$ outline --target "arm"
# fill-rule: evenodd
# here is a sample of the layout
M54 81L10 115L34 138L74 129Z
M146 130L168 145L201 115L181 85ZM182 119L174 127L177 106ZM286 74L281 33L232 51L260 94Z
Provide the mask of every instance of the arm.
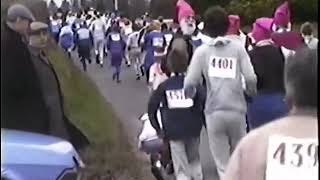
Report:
M161 101L163 98L163 93L164 95L162 83L152 94L149 100L148 107L148 114L151 124L153 127L157 132L157 133L161 132L161 128L159 123L158 120L157 115L157 111L161 102Z
M201 48L198 48L194 53L190 64L188 68L187 74L184 81L184 88L187 89L191 87L195 87L200 84L201 84L202 80L203 70L203 66L205 62L205 60L203 56L203 51L202 53Z
M167 44L165 36L163 36L164 48L168 45Z
M110 34L108 34L106 44L107 50L110 50Z
M94 43L94 39L92 33L90 31L90 38L92 47Z
M241 47L239 51L240 69L240 71L243 76L245 80L246 88L246 93L250 96L254 96L257 92L257 78L252 64L250 60L250 58L244 47Z

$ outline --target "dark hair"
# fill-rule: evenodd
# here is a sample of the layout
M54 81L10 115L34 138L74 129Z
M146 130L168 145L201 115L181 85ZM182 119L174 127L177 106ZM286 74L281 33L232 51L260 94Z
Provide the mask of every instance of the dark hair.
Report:
M225 35L228 29L229 25L229 21L227 12L222 7L218 6L213 6L206 10L204 17L205 29L205 31L212 37L222 36Z
M304 35L309 35L309 36L313 34L313 27L311 23L307 22L303 24L302 23L301 29L301 33Z
M165 19L161 16L159 16L158 19L160 23L163 23L163 19Z
M189 62L189 55L187 49L186 49L182 49L182 48L179 43L186 43L186 48L187 48L187 43L184 39L180 38L176 38L178 39L173 40L171 46L171 48L168 53L167 60L167 66L170 71L174 73L183 73L187 71L187 69ZM176 47L172 47L175 46L176 44Z
M318 87L317 85L318 81L317 79L318 75L318 57L317 50L312 50L306 47L297 50L295 54L289 58L286 62L285 69L285 83L286 93L287 97L292 100L294 106L301 108L309 108L307 107L316 108L317 104L318 97L317 99Z
M168 30L168 25L166 23L162 23L161 26L161 31L164 31Z

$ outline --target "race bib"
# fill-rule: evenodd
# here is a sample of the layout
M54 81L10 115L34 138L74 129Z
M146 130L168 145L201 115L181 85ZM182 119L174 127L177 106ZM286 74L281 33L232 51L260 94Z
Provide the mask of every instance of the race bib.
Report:
M78 31L79 39L81 40L85 39L89 39L90 37L90 32L87 30L82 29Z
M167 44L169 44L173 38L173 35L171 34L166 34L165 37Z
M189 108L193 106L193 100L189 98L186 98L185 95L184 89L180 89L178 90L167 90L166 92L166 96L168 104L168 108L170 109L181 108Z
M266 180L286 180L284 179L293 180L318 180L318 143L317 139L300 139L288 137L277 136L273 136L269 138L267 159Z
M120 34L111 34L111 39L114 41L120 41Z
M224 78L230 78L234 79L236 76L236 70L237 62L235 58L225 57L212 57L209 63L209 67L208 72L209 77Z
M157 37L152 39L153 45L155 47L163 47L164 42L163 39L164 38Z

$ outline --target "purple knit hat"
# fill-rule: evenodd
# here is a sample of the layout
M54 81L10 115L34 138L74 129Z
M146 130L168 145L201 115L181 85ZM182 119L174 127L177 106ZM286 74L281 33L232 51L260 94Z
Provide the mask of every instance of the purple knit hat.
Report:
M228 16L229 20L229 27L227 33L228 34L234 34L238 35L240 28L240 17L237 15L230 15Z
M296 50L301 47L304 43L303 37L302 37L300 33L291 31L292 32L288 32L276 33L278 32L272 33L271 38L275 44L279 45L277 46L282 46L288 49L292 50Z
M271 37L271 32L272 34L271 28L273 21L273 19L272 18L268 18L265 17L257 19L253 25L252 33L252 37L253 37L256 43L263 40L270 39Z
M285 2L276 9L274 16L274 24L277 26L287 26L289 24L291 16L290 12L289 5L288 1Z

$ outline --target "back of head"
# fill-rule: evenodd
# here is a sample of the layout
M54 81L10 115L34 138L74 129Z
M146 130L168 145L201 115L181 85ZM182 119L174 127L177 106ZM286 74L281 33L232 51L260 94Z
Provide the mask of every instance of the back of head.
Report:
M159 22L162 23L163 23L164 18L161 16L159 16L158 19Z
M186 41L182 38L176 38L172 43L172 45L170 50L168 53L168 67L171 72L176 73L185 73L187 70L189 58L188 56L187 45Z
M161 31L164 31L168 30L168 25L166 23L162 23L161 26Z
M286 95L289 101L291 101L293 106L297 108L303 109L310 108L317 108L317 103L318 97L317 99L318 87L317 85L318 81L317 79L318 75L318 54L317 49L313 50L305 47L296 51L295 55L290 57L286 62L285 69L285 81Z
M212 6L214 7L210 7L205 13L204 18L205 30L211 37L224 36L226 33L228 29L229 25L229 21L227 12L222 7L218 6Z
M309 22L305 22L305 23L301 25L301 29L300 30L301 34L305 36L309 36L313 35L313 27L311 23Z

